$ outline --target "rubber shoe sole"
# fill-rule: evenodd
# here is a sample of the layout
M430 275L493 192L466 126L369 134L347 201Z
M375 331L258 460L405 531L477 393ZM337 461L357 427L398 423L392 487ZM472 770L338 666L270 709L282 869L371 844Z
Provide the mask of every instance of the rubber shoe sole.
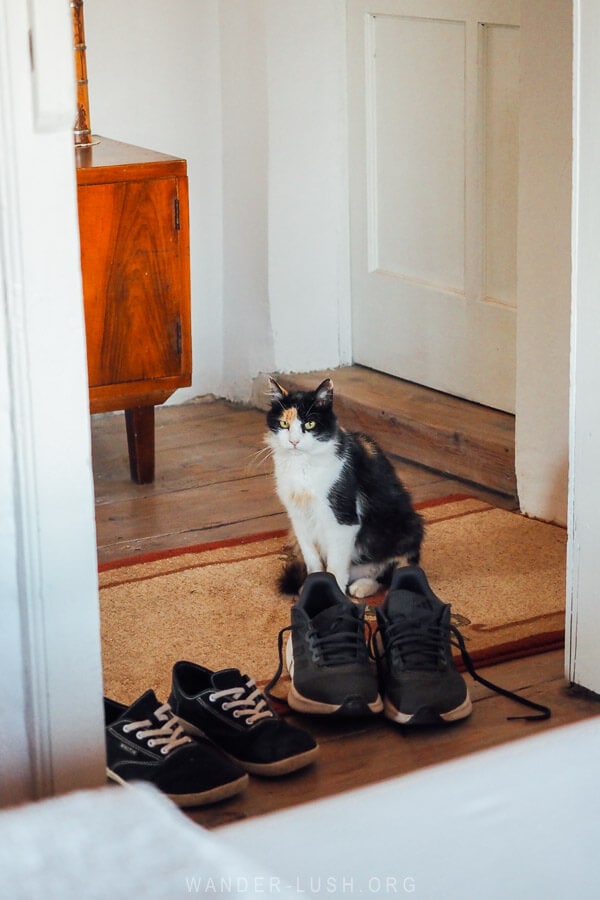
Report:
M438 712L430 707L424 706L412 713L403 713L386 697L384 701L384 715L393 722L405 725L432 725L450 723L466 718L472 713L472 703L468 694L463 703L454 709L443 713Z
M188 807L201 806L215 803L229 798L245 790L249 783L248 775L244 775L238 779L202 792L183 794L174 794L164 793L169 799L179 807ZM109 768L106 769L108 778L121 785L131 785L131 782L127 782Z

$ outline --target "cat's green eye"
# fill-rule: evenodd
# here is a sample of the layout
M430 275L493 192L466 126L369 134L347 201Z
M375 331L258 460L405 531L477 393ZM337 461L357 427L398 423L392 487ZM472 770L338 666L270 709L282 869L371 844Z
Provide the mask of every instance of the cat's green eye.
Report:
M316 427L316 422L313 420L309 420L311 421L307 421L304 425L305 430L308 431L312 430Z
M286 419L282 417L279 421L279 426L283 429L289 429L289 423Z

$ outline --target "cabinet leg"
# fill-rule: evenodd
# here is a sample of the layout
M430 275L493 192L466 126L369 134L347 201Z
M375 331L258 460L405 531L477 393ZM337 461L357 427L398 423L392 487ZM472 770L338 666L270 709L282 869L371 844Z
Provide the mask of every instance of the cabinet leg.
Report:
M139 484L153 483L155 466L155 411L154 406L146 406L125 410L125 416L131 476L132 480Z

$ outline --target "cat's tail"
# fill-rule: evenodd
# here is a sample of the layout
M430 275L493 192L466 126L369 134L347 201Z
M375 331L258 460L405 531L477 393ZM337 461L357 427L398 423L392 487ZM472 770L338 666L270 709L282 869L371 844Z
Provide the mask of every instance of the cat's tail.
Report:
M278 579L278 586L280 593L293 596L298 594L307 576L307 569L303 559L299 544L293 531L288 534L289 542L284 549L285 555L285 562Z
M307 570L303 561L299 559L292 559L287 561L279 577L278 584L280 592L287 595L297 595L307 576Z

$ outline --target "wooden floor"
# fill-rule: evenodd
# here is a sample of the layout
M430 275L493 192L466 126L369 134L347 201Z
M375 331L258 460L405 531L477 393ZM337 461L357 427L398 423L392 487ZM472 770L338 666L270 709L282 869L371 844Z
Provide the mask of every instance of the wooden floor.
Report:
M91 420L96 506L98 556L101 563L149 552L284 528L288 523L274 492L271 463L263 451L264 415L256 410L242 409L221 401L198 401L184 405L156 409L156 480L152 485L140 486L130 482L123 414L96 416ZM308 770L281 779L252 779L246 792L235 799L189 812L193 820L209 828L294 805L378 781L600 714L600 704L596 698L570 686L564 681L562 651L556 651L480 670L486 678L552 707L553 716L548 722L507 721L507 715L519 715L522 709L468 679L475 707L471 718L457 725L413 731L396 727L384 719L344 722L305 716L294 719L313 733L322 748L319 762ZM395 460L399 474L417 502L464 492L477 495L504 507L514 505L510 498L442 476L428 469Z

